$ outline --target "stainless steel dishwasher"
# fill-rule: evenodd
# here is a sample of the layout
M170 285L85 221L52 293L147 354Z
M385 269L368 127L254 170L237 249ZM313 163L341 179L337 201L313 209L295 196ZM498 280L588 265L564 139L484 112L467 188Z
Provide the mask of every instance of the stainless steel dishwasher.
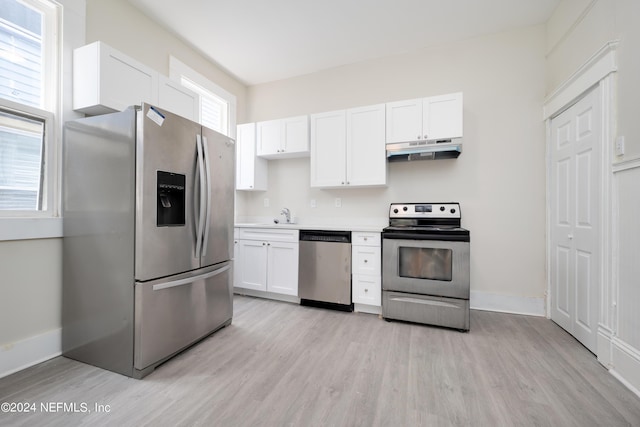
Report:
M299 248L299 273L298 290L302 305L309 305L348 311L353 311L353 307L351 295L351 231L301 230Z

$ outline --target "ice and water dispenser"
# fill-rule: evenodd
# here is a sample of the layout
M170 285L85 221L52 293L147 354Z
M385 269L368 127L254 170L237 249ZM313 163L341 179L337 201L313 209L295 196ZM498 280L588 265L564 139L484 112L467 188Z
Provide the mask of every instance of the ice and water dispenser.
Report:
M185 175L168 172L157 171L157 227L168 226L185 226L185 189L186 177Z

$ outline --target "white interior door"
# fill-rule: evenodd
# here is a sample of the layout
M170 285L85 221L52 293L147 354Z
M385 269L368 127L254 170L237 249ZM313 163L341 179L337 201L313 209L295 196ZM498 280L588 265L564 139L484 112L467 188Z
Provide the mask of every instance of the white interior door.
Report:
M599 112L599 92L594 89L574 105L551 121L551 176L550 180L551 240L550 267L551 293L551 318L575 337L592 352L596 352L598 305L601 266L600 245L600 222L599 205L601 198L600 186L601 180L601 120Z

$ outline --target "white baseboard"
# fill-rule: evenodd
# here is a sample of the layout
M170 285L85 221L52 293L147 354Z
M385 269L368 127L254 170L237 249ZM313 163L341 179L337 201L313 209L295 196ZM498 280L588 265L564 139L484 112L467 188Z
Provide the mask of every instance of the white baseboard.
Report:
M366 304L362 304L354 303L354 311L357 312L380 315L381 313L381 306L375 306Z
M623 384L638 396L640 397L640 350L636 349L615 337L611 340L612 348L612 368L609 372L623 383Z
M61 329L60 328L14 343L2 345L0 348L0 378L4 377L57 356L61 355Z
M613 334L611 330L607 327L599 323L597 333L597 349L596 353L597 359L600 363L608 369L612 369L612 344Z
M539 316L543 317L546 316L545 303L544 297L537 298L529 297L524 297L490 293L478 291L470 291L470 305L471 309L526 315Z

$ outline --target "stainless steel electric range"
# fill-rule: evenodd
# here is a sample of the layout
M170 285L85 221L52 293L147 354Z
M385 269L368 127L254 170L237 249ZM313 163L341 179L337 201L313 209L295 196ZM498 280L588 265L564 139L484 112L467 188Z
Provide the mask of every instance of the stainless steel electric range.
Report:
M389 218L389 226L382 231L382 314L384 318L441 326L468 331L470 324L469 298L470 294L470 231L461 227L461 216L459 203L394 203L390 205Z

